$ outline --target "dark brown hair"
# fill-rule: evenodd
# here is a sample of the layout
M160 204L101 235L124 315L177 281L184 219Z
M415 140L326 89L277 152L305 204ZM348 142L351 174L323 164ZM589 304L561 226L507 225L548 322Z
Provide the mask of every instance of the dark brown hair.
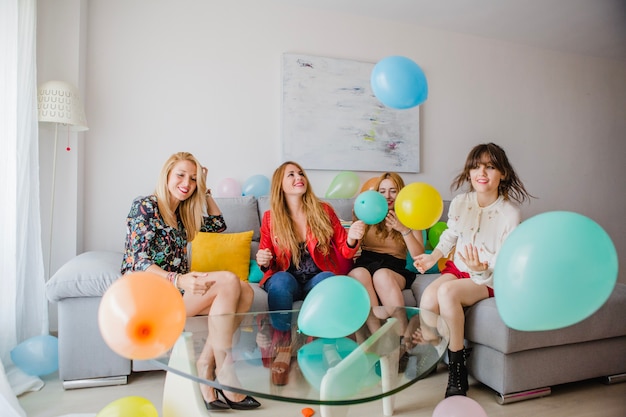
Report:
M453 180L451 187L453 190L457 190L463 186L466 182L470 184L470 191L473 191L470 178L470 170L478 167L482 162L483 157L487 156L493 165L503 176L498 188L498 194L503 196L507 200L512 199L519 203L522 203L535 197L528 193L515 171L508 158L504 150L499 146L493 143L488 143L475 146L468 154L463 171Z

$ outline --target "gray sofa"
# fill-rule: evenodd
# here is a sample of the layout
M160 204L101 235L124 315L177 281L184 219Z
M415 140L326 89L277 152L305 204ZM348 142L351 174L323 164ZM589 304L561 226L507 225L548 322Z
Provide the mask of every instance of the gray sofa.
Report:
M521 332L508 328L501 320L493 299L484 300L466 310L466 331L467 345L473 349L468 362L469 372L475 379L496 391L498 402L505 403L550 394L550 386L586 379L602 377L611 382L623 380L626 373L626 290L626 284L617 284L608 302L597 312L586 320L564 329L541 332ZM47 297L58 304L59 375L65 389L126 383L130 372L155 369L145 362L130 361L112 352L101 338L97 324L97 315L100 299L110 284L118 278L122 253L96 251L80 254L63 266L47 283ZM269 207L267 198L239 197L217 199L231 233L254 230L249 256L254 259L258 247L260 220L263 212ZM419 298L427 284L436 278L437 274L419 275L410 290L404 290L405 305L417 306ZM350 220L354 199L336 199L330 201L341 219ZM251 284L256 295L251 311L267 310L267 294L256 284ZM447 203L442 220L446 221Z

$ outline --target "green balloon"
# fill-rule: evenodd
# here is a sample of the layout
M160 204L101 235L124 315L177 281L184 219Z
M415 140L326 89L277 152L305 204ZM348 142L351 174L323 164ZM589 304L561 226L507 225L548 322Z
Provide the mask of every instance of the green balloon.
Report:
M447 229L447 224L444 222L438 222L430 228L428 232L428 240L433 249L434 248L435 248L439 242L440 237L443 232Z
M360 178L353 172L349 171L345 171L338 174L332 181L325 195L325 198L350 198L354 197L359 189L360 183Z

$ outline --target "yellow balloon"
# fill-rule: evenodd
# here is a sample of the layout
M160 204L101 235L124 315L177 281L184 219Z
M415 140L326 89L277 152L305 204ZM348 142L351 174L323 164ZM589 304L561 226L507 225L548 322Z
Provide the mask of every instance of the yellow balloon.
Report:
M401 189L396 198L394 208L397 216L401 223L410 228L416 230L422 230L427 229L434 225L440 218L443 211L443 201L438 191L430 185L425 183L416 182L408 185Z
M95 417L158 417L158 412L155 406L150 401L145 398L137 396L130 396L121 398L110 403L101 410Z

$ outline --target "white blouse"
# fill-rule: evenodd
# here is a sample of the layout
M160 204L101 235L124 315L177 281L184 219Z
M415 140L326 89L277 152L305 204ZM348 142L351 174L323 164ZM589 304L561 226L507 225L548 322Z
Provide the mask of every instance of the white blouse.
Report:
M453 261L459 270L469 273L472 280L478 284L493 287L493 270L498 252L506 238L521 222L521 212L517 205L501 196L494 202L486 207L479 207L475 191L455 196L451 202L448 215L447 228L441 235L436 249L442 252L445 257L449 256L450 252L456 247ZM475 272L470 270L459 257L459 252L463 251L468 244L472 244L477 248L480 261L488 263L488 270L481 272Z

